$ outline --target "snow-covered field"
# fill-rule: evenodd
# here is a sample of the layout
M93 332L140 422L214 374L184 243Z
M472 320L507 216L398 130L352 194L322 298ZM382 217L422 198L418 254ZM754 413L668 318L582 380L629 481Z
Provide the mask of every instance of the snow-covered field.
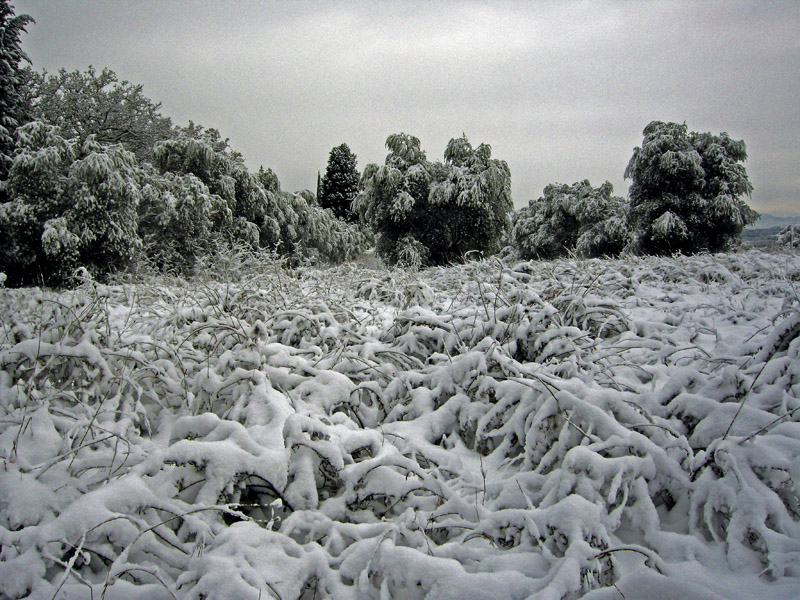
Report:
M351 266L290 272L270 263L246 276L217 274L212 282L106 286L87 284L72 292L0 289L0 598L417 599L637 599L798 598L800 587L800 255L751 251L717 256L511 263L492 260L419 273L372 271Z

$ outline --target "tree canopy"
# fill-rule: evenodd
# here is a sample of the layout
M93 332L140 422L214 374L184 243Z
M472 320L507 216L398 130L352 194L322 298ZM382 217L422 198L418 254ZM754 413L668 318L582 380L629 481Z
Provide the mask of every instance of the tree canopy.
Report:
M56 74L40 73L28 70L31 113L34 118L55 125L62 137L83 142L92 134L98 142L107 144L120 143L141 161L150 161L155 143L174 136L171 120L160 113L161 103L155 103L143 94L143 85L120 80L112 70L105 68L98 72L91 65L84 72L61 69Z
M689 132L686 125L653 121L643 131L644 139L641 147L636 147L624 175L633 181L629 189L630 209L629 217L639 250L649 253L664 254L676 252L718 251L727 248L734 239L738 238L746 225L754 223L758 216L743 200L743 196L749 196L753 190L742 162L747 158L745 142L731 139L727 133L718 134Z
M383 166L371 164L365 168L360 191L353 204L354 209L378 234L377 250L388 262L421 266L459 261L470 251L492 252L498 249L508 226L511 210L510 171L505 161L492 159L490 146L483 144L474 149L465 136L450 140L445 152L445 162L429 162L416 137L402 133L388 136L386 143L389 153Z

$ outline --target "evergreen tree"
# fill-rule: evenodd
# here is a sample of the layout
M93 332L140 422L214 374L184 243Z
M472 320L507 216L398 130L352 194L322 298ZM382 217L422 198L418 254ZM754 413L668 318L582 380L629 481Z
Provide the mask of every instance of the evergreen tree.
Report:
M331 209L338 218L353 222L357 221L357 216L353 212L351 208L352 201L358 192L358 188L360 176L356 168L357 159L345 142L330 151L327 167L325 174L318 182L318 202L321 207Z
M33 20L29 15L15 15L14 8L7 0L0 0L0 180L5 179L10 168L14 149L14 131L27 121L29 116L23 94L26 78L20 63L25 61L30 62L20 46L20 35Z

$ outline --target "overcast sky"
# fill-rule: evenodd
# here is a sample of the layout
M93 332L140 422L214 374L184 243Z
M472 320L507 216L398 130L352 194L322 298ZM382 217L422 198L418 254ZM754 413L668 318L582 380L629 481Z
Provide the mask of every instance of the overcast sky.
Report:
M473 144L490 143L494 157L509 162L515 204L519 207L541 195L544 185L589 179L595 186L609 179L620 196L628 191L622 175L635 145L641 145L643 128L652 120L685 122L691 131L725 132L747 143L749 158L746 166L755 190L750 204L757 210L782 215L800 213L800 2L699 2L345 2L12 0L18 12L36 18L22 42L36 70L111 68L120 78L144 85L145 95L162 103L162 112L178 124L194 122L219 129L245 157L250 168L272 167L286 190L315 189L317 171L324 171L330 149L345 141L357 155L361 171L368 162L384 163L386 136L403 131L419 137L429 159L441 159L448 140L465 133Z

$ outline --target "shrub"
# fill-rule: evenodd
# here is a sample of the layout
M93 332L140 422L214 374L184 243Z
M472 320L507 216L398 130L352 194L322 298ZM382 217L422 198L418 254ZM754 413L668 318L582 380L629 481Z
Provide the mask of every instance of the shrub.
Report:
M52 126L35 121L18 128L16 155L4 187L9 200L0 206L0 233L5 241L0 257L0 271L6 271L11 286L38 283L54 286L69 284L75 268L84 266L93 277L103 280L110 274L126 266L141 243L137 235L137 209L141 196L140 180L141 172L133 155L118 145L109 146L98 143L91 137L84 142L60 137Z
M617 255L630 240L625 220L625 204L623 199L612 195L613 187L608 181L595 189L587 179L572 185L552 184L545 187L543 197L529 202L529 206L520 210L515 217L512 233L512 243L522 258L555 258L573 252L583 256Z
M206 185L195 175L168 173L161 175L152 172L142 191L142 199L139 210L139 233L144 243L144 253L160 270L175 270L181 273L189 273L198 258L211 252L222 240L215 228L216 223L230 221L230 213L224 201L218 196L211 193Z
M365 232L357 225L348 223L337 218L330 209L324 209L317 204L314 194L307 189L293 194L282 191L277 197L280 213L285 220L282 224L281 254L292 257L295 262L310 260L314 261L318 258L328 262L336 263L351 259L366 249L369 239Z

